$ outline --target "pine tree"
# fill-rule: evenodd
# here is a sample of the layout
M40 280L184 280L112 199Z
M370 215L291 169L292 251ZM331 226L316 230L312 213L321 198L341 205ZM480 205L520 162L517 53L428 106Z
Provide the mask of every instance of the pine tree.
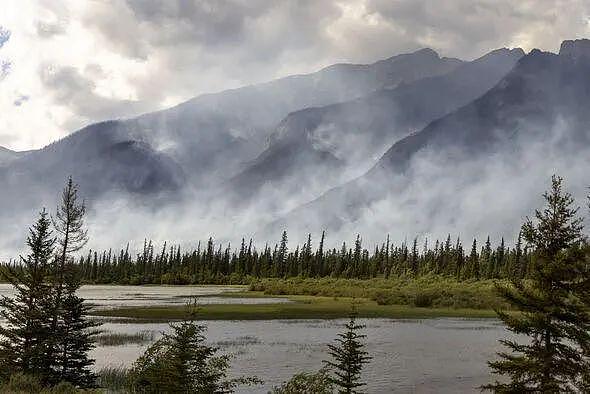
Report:
M57 257L57 282L58 300L63 287L65 269L69 258L70 254L78 251L85 246L88 240L87 232L84 228L84 216L86 211L85 204L78 201L78 187L70 177L62 193L61 202L56 211L56 215L53 219L53 225L58 236L59 253Z
M554 175L550 191L544 194L546 208L535 211L535 221L528 219L523 226L522 233L524 240L533 247L536 258L529 281L515 280L511 286L497 285L500 294L521 313L498 312L499 316L510 331L530 337L528 342L508 340L501 341L511 352L500 352L501 360L488 363L495 373L509 376L509 382L497 381L483 388L499 392L541 392L546 393L571 392L589 372L587 358L590 348L590 317L587 312L586 296L590 289L590 271L578 246L582 238L582 223L577 214L578 209L573 207L574 201L571 195L562 191L562 179Z
M25 259L21 257L24 266L20 269L6 267L2 272L4 278L15 288L16 294L13 298L3 296L0 302L0 315L6 320L6 324L0 326L0 374L19 372L36 375L44 383L48 382L51 375L47 361L47 357L51 339L53 334L50 329L51 310L49 304L51 289L47 282L47 271L55 242L50 229L50 222L44 209L40 214L36 223L29 231L27 242L30 252Z
M56 216L53 220L53 225L58 235L58 245L59 251L52 268L53 285L52 330L54 334L54 338L51 357L54 362L55 378L58 382L64 380L83 388L94 386L95 377L88 368L94 363L88 357L88 351L93 348L93 336L90 329L98 325L87 320L87 307L83 305L83 300L75 295L75 291L82 285L77 278L76 268L71 262L71 253L78 251L87 243L88 237L84 226L85 204L78 201L78 188L70 177L63 191L61 203L58 207Z
M357 333L366 326L356 324L356 317L354 313L350 315L350 320L346 325L346 331L339 334L335 344L328 345L332 359L324 363L333 370L334 375L331 379L331 382L338 387L338 393L345 394L359 393L358 388L367 385L361 381L361 373L364 364L368 363L371 358L366 351L363 350L364 344L360 341L367 336Z
M473 241L472 247L469 258L469 270L467 275L465 275L469 278L474 277L475 279L479 279L480 275L479 258L477 251L477 242L475 238Z
M287 247L288 241L287 232L283 231L279 248L277 254L276 268L277 270L277 276L282 277L286 274L286 267L288 251L288 245Z
M90 307L84 304L84 300L75 294L80 285L71 266L65 278L61 317L59 328L60 339L57 343L57 369L59 380L69 382L77 387L86 388L96 387L96 376L91 369L95 361L89 358L88 353L95 347L94 338L98 331L94 329L102 324L87 319Z
M241 377L227 380L227 372L230 365L230 355L217 355L218 349L206 344L205 326L196 323L193 311L188 319L179 323L169 324L172 330L171 334L166 334L146 350L144 354L136 360L130 372L130 388L132 392L147 393L188 393L207 394L230 393L239 385L250 385L260 383L259 379L252 377Z

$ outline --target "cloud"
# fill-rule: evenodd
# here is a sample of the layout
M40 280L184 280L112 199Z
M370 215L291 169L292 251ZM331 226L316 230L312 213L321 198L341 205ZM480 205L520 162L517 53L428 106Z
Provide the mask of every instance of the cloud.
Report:
M84 73L73 67L66 66L56 68L46 66L41 68L40 72L44 90L51 95L53 103L69 109L75 117L73 123L79 120L88 121L95 119L114 119L130 115L136 115L148 109L144 102L131 100L110 98L97 93L97 87L92 76L97 76L103 74L99 66L88 66Z
M364 63L428 46L446 55L469 59L495 48L505 46L556 50L563 39L590 35L590 3L584 0L545 0L541 7L538 1L486 0L330 0L321 1L257 0L121 0L82 2L71 0L9 0L3 3L4 13L1 21L0 44L3 63L12 65L1 81L4 94L0 101L0 111L5 115L0 121L0 141L12 141L10 148L24 149L41 146L86 124L112 117L131 116L140 111L156 110L173 105L197 95L264 81L291 74L309 72L336 62ZM13 104L19 95L30 96L28 103L17 108ZM46 68L54 70L55 74L48 79ZM75 85L83 91L71 91Z

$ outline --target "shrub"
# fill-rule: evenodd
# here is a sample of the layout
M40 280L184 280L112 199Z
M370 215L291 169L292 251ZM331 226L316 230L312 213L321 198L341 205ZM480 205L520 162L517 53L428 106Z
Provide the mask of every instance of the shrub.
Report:
M414 306L427 308L432 307L434 299L434 298L433 294L428 293L424 292L421 292L416 295L414 302Z
M285 382L280 386L275 386L271 392L273 394L329 394L333 393L333 385L330 380L328 370L324 368L314 373L310 373L304 372L294 375L290 380Z
M247 385L260 383L258 379L251 377L227 379L227 374L230 364L230 355L217 355L218 349L205 343L206 339L205 334L206 327L198 324L191 320L186 320L180 323L170 324L173 333L166 334L147 349L143 355L138 358L129 372L129 381L130 391L140 393L219 393L232 392L235 387L243 384Z
M9 380L4 384L0 386L0 392L8 394L73 394L85 392L85 393L89 393L92 391L83 391L76 389L73 385L68 382L62 382L52 387L43 387L40 379L34 376L20 373L17 373L10 376Z

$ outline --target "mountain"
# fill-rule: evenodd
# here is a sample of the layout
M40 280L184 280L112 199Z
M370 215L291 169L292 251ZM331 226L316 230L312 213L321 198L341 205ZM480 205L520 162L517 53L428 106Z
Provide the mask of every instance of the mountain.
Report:
M360 175L359 170L374 165L376 161L392 143L425 126L430 122L475 99L491 88L511 70L524 53L521 49L499 49L473 61L464 63L447 73L401 84L394 88L381 89L364 97L350 101L321 107L303 109L289 114L271 136L268 148L228 183L226 191L234 193L237 201L248 201L244 196L255 199L260 190L277 189L287 192L291 197L296 193L306 193L310 195L340 183L355 174Z
M340 187L334 188L310 203L295 210L272 226L281 228L296 222L299 229L318 231L321 227L335 229L363 220L363 216L379 207L399 207L405 204L415 217L439 215L443 212L456 212L453 221L463 217L460 213L476 202L464 198L461 193L468 195L479 184L487 184L487 193L503 191L502 184L512 184L510 203L506 202L506 206L514 206L514 200L524 213L531 208L524 202L529 201L532 190L543 190L543 184L532 184L533 180L545 181L552 172L571 174L578 185L586 185L582 174L578 170L587 169L590 146L590 114L586 106L590 99L590 41L586 40L564 41L558 54L534 50L519 60L515 67L491 89L482 96L442 117L433 121L421 130L408 136L393 144L375 165L364 175ZM494 202L492 198L482 210L493 210ZM429 206L424 202L428 199L437 201L435 206ZM490 198L487 194L478 191L477 198ZM432 196L449 194L448 200ZM503 219L522 219L516 215ZM506 215L507 208L498 213ZM464 203L455 205L453 200ZM395 203L385 203L389 199Z
M460 64L460 60L443 58L426 49L409 54L400 55L368 65L337 64L312 74L293 76L262 84L197 97L173 108L143 115L133 119L102 122L85 127L69 136L0 169L0 180L5 182L12 195L18 195L33 184L37 188L45 183L54 192L68 175L72 175L91 199L111 190L148 194L177 191L188 183L203 189L230 177L243 162L250 160L260 153L271 130L289 112L308 106L323 105L359 96L385 86L394 86L420 78L445 73ZM0 192L0 200L10 197L5 194Z
M143 138L159 150L171 155L185 170L190 181L202 187L214 185L226 180L242 169L245 163L255 158L263 150L269 135L276 126L288 113L304 108L330 104L359 97L385 86L395 86L429 76L443 74L462 64L458 59L440 58L433 50L423 49L410 54L399 55L368 65L339 64L328 67L312 74L292 76L269 82L196 98L171 109L143 116L128 122L128 128L144 131Z
M0 166L7 164L14 160L24 156L29 153L32 151L24 151L20 152L11 150L7 148L0 146Z

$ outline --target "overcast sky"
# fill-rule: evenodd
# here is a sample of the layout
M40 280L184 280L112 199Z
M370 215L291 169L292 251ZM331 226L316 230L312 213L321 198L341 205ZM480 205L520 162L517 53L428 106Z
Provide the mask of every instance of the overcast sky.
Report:
M124 117L173 105L196 95L268 80L294 73L310 72L336 62L366 63L423 47L431 47L443 55L471 59L497 47L521 47L527 51L534 48L557 52L561 40L590 36L590 1L586 0L216 0L37 0L3 0L0 17L0 146L22 149L38 148L91 122L112 118Z

